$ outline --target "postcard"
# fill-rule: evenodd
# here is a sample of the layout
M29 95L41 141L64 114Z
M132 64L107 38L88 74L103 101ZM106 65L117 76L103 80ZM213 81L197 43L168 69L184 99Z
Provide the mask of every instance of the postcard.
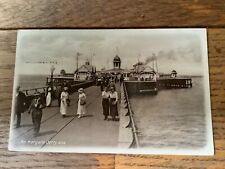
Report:
M11 116L10 136L8 148L12 151L49 152L92 153L153 154L186 155L214 155L211 112L208 64L207 29L89 29L59 30L18 30L12 107Z

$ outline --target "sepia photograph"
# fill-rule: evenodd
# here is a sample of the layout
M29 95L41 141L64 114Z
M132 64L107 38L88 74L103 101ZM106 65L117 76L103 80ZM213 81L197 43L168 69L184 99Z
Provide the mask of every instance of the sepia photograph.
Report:
M214 155L212 124L211 113L207 42L207 32L205 28L186 29L67 29L19 30L17 34L17 40L12 107L9 143L8 148L12 151L49 152L90 153L150 154L187 155Z

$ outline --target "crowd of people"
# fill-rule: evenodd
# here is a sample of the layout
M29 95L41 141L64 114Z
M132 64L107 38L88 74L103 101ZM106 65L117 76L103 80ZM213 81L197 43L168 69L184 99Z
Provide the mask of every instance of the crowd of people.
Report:
M109 118L107 117L111 116L113 121L116 121L116 116L118 116L118 109L117 105L118 101L118 95L116 91L115 92L115 88L116 87L112 86L111 87L105 86L102 92L102 102L103 114L105 118L103 119L105 120L109 120Z
M52 105L53 95L58 101L59 111L63 119L67 116L68 112L68 108L70 105L71 100L70 99L68 88L67 86L63 86L65 87L58 88L53 92L51 87L47 88L45 95L43 97L43 93L36 92L33 96L32 102L28 105L26 97L24 93L21 91L19 86L16 91L14 112L17 118L16 123L16 127L19 128L21 123L21 114L27 110L28 114L31 114L31 118L33 123L34 136L37 136L39 132L41 123L43 108L51 107ZM105 78L104 82L100 85L101 90L102 102L102 109L104 120L110 120L109 116L111 116L112 121L117 121L118 111L118 106L117 108L118 100L118 94L116 90L114 81L109 79L107 81ZM76 114L78 119L82 118L86 115L87 111L86 104L87 106L87 97L83 88L78 89L78 98Z
M109 120L109 116L111 116L113 121L117 121L118 118L116 118L118 115L118 106L117 108L118 100L118 94L116 90L115 84L118 83L122 84L123 80L123 76L119 76L119 77L115 75L116 76L108 76L106 75L101 77L100 88L102 92L102 106L103 110L104 120Z

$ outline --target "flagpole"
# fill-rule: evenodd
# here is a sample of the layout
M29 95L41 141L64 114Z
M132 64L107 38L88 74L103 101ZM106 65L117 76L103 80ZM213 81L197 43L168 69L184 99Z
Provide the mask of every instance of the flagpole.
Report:
M78 70L78 59L79 53L77 51L77 59L76 57L77 61L77 72Z

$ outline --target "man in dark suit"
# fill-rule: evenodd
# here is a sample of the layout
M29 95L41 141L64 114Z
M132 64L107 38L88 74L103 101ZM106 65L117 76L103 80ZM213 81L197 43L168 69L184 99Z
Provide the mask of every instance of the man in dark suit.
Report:
M21 115L25 110L26 101L26 97L24 93L21 91L20 92L20 87L18 86L16 90L15 106L15 113L17 117L16 129L17 128L21 127L20 126L21 120Z
M28 114L30 114L31 112L32 117L33 127L34 133L34 137L37 137L39 133L41 123L42 115L42 110L44 107L43 100L40 94L41 93L35 93L34 96L35 96L31 103L31 104L28 110Z

